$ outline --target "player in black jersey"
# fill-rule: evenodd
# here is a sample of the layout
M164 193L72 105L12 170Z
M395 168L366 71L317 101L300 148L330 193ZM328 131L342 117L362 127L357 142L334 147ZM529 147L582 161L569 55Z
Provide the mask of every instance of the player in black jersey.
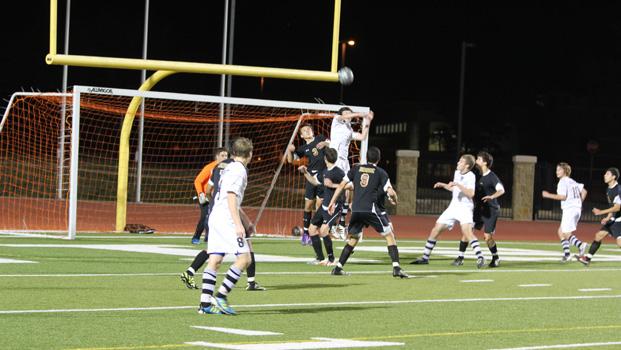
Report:
M304 142L297 148L292 144L287 147L286 156L287 162L291 164L296 159L300 159L306 157L308 160L307 170L313 176L317 174L325 168L324 157L324 148L328 143L323 135L315 135L311 124L305 123L300 126L299 133ZM309 228L312 216L312 212L321 206L321 186L315 186L306 180L305 189L305 199L303 219L303 234L301 240L303 245L310 244L309 232Z
M500 210L500 206L497 199L505 193L503 185L498 177L491 169L493 163L493 159L492 155L484 151L480 151L477 155L475 163L478 169L477 180L475 188L473 219L475 224L474 229L479 230L483 229L485 239L488 247L492 255L492 259L488 267L499 267L500 260L498 254L496 242L493 237L495 233L496 225ZM464 254L468 245L468 239L462 235L459 246L459 255L452 263L453 266L463 266Z
M589 265L594 255L599 248L603 239L608 235L612 236L616 241L617 245L621 248L621 187L618 182L620 174L618 168L612 167L607 169L604 175L604 181L608 186L606 195L610 208L602 210L595 208L591 211L596 215L608 215L600 221L604 225L596 234L587 254L580 256L576 255L577 260L586 266Z
M203 249L197 254L189 267L179 276L186 287L190 289L199 289L195 282L194 275L205 263L209 257L207 249ZM231 158L227 158L219 163L213 170L207 186L207 192L210 195L219 191L219 185L222 171L226 166L235 161ZM256 270L256 263L251 241L247 240L250 250L251 258L251 262L246 271L248 283L246 289L250 291L262 291L266 289L255 280ZM246 237L248 238L255 233L255 228L250 219L240 207L240 217L243 225L246 230ZM205 227L208 227L208 220L215 201L210 200L207 214L205 217ZM204 240L208 243L208 232Z
M346 175L342 169L335 165L338 158L338 152L333 148L325 148L325 162L326 168L316 174L312 175L304 165L298 168L304 175L308 182L315 186L323 186L323 199L322 204L317 210L312 218L309 228L309 232L313 248L315 249L316 259L310 264L319 265L332 266L336 265L334 256L332 239L329 234L329 230L336 224L344 198L337 202L337 211L333 214L328 213L328 205L336 189ZM322 249L320 238L323 240L328 258L326 260Z
M396 202L397 195L390 183L388 175L383 169L377 166L381 156L380 150L376 147L369 147L367 154L367 164L355 165L348 173L336 190L329 204L329 213L335 213L336 203L344 189L353 190L352 212L348 229L347 243L343 249L336 267L332 271L332 275L347 275L343 268L358 242L364 227L371 226L386 239L388 252L392 262L394 277L406 278L410 277L400 268L399 254L395 237L388 222L385 217L381 216L377 204L380 196L384 191Z

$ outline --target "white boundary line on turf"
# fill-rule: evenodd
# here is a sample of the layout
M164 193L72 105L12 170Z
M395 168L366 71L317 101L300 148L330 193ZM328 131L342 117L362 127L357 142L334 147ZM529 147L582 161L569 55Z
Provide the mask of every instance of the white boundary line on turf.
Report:
M532 287L548 287L552 285L550 284L521 284L517 286L519 287L523 287L527 288Z
M520 301L547 301L552 300L556 301L571 300L617 299L621 299L621 294L617 295L580 296L566 296L518 297L480 298L440 299L403 300L385 301L354 301L338 302L316 303L262 304L231 305L236 308L249 309L274 308L306 307L321 306L343 306L366 305L388 305L411 304L446 303L485 302ZM197 309L197 306L164 306L160 307L108 308L80 309L58 309L36 310L0 310L0 314L26 314L49 313L67 313L90 312L138 311L168 310L191 309Z
M584 289L578 289L578 291L583 292L593 292L606 291L610 291L613 289L609 288L586 288Z
M191 326L191 328L214 331L231 334L250 336L259 336L278 335L282 335L283 333L272 332L268 331L260 331L240 329L228 328L217 327L199 326Z
M489 350L537 350L550 349L573 348L586 347L603 346L620 345L621 342L600 342L596 343L580 343L570 344L548 345L533 346L525 347L513 348L491 349Z
M468 270L464 269L446 270L407 270L415 274L458 273L523 273L527 272L536 273L557 273L561 272L572 273L607 272L620 272L621 268L591 268L585 269L552 269L548 270L544 269L498 269L492 270L486 269L480 270L476 269ZM122 277L126 276L130 277L135 276L176 276L180 275L182 271L173 273L110 273L72 274L0 274L0 278L7 277L13 278L16 277ZM330 275L330 270L322 271L296 271L288 272L284 271L262 272L257 273L257 275L274 276L304 275ZM361 275L390 274L393 270L380 271L353 271L350 276ZM227 272L222 272L218 275L223 275Z

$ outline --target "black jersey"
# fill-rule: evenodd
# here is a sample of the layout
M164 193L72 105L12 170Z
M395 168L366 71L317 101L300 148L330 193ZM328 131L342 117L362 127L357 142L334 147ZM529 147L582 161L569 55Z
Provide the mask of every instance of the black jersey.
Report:
M327 168L322 171L318 173L316 177L320 184L323 188L323 205L326 206L329 204L336 189L330 187L324 186L324 179L330 179L332 183L336 185L340 184L345 176L344 170L335 165L329 169ZM343 198L343 194L342 193L337 202L341 202Z
M352 212L370 212L379 213L380 211L377 205L380 198L383 194L386 186L389 180L388 174L382 169L373 164L364 164L362 165L356 165L349 171L347 176L349 180L353 182L354 190L354 196L352 204Z
M324 148L318 149L317 144L326 140L325 136L319 135L314 137L312 142L301 145L296 149L295 153L299 158L308 157L308 164L307 169L313 176L325 168L324 155Z
M607 188L607 192L606 193L608 202L611 207L615 204L621 204L621 188L618 183L615 186L611 188ZM615 212L612 217L613 219L617 219L621 216L621 212Z
M484 175L479 173L476 184L475 189L475 204L479 206L485 206L495 208L500 208L499 204L496 198L492 200L485 202L482 201L482 198L486 196L490 196L497 192L496 188L499 183L502 187L502 183L498 177L493 171L489 171L488 173Z

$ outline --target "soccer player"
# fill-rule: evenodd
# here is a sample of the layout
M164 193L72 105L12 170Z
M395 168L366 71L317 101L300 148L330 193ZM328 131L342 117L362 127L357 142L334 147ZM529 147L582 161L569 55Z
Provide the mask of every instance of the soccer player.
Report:
M324 157L324 148L328 143L323 135L315 135L311 124L306 123L301 125L298 133L305 143L296 148L293 144L289 145L286 152L286 158L288 163L293 163L295 159L299 159L305 157L308 159L308 164L307 169L311 177L319 173L325 168ZM303 220L303 234L301 240L303 245L310 244L309 229L313 211L321 205L321 192L322 186L314 186L307 180L305 186L305 197Z
M348 156L350 143L352 140L357 141L361 141L367 138L371 122L375 114L371 110L367 113L355 113L348 107L342 107L334 117L331 125L330 138L330 147L335 148L338 153L338 159L336 165L346 173L350 170L350 166ZM346 200L343 206L337 230L342 237L345 238L345 219L349 208L349 204L351 200L349 190L346 193ZM351 124L353 118L363 118L362 127L360 132L354 132Z
M309 229L312 245L316 255L316 259L311 264L318 265L335 266L335 261L332 240L329 234L330 228L335 225L342 205L342 198L336 202L337 211L332 214L328 214L328 205L336 189L346 175L341 168L335 165L338 156L335 148L327 148L325 151L325 169L316 174L311 174L305 165L298 168L302 172L309 183L315 186L323 186L323 203L312 218ZM323 240L328 258L326 260L323 252L320 237Z
M367 154L368 164L355 165L339 185L332 197L328 206L328 213L335 213L337 202L343 190L348 189L353 190L352 213L349 224L347 243L343 249L336 267L332 270L331 275L347 275L343 268L359 241L364 227L371 226L386 239L388 252L392 262L394 277L405 278L409 277L406 272L401 269L400 265L399 254L395 237L390 225L385 216L380 216L377 204L384 192L395 201L397 195L392 187L387 172L377 166L381 157L381 151L376 147L369 147Z
M195 273L203 266L209 257L206 248L197 254L189 267L181 274L180 279L188 289L198 289L194 277ZM255 255L250 241L248 241L250 246L251 262L247 269L247 285L246 290L251 291L263 291L267 290L255 280L256 272L256 264ZM233 159L227 158L219 163L213 170L207 186L207 193L217 193L219 190L219 186L222 170L232 163ZM249 218L240 207L240 213L243 225L246 229L247 237L254 233L254 226ZM205 226L208 226L209 214L213 207L213 200L209 202L209 207L207 215L205 219ZM208 236L207 234L204 241L208 241Z
M621 248L621 186L619 186L618 181L620 174L618 168L612 167L607 169L604 175L604 180L608 187L606 193L607 198L610 208L602 210L595 208L591 211L596 215L607 215L600 221L603 225L601 229L595 235L594 241L591 243L588 254L584 255L576 256L579 262L588 267L594 255L599 248L603 239L608 235L612 236L616 241L617 245Z
M581 215L582 203L586 197L587 193L583 184L577 182L570 177L571 173L571 168L569 164L562 162L557 164L556 171L556 175L559 179L556 194L553 194L547 191L542 191L543 198L557 200L561 201L562 216L561 223L557 232L562 245L563 255L561 262L565 263L571 260L570 249L570 243L578 248L580 256L584 255L587 247L586 243L579 240L573 233L576 229Z
M496 241L494 239L495 230L500 208L497 198L501 196L505 193L503 185L499 178L491 169L493 163L493 159L492 155L484 151L480 151L477 155L475 163L480 172L475 188L474 209L473 215L474 229L479 230L483 229L485 239L488 247L492 255L492 259L488 266L492 268L499 266L500 260L498 254ZM464 255L468 244L467 237L462 236L459 247L459 254L452 264L454 266L459 266L463 265Z
M201 235L205 230L205 224L208 213L209 203L208 195L209 197L211 195L207 188L213 169L222 161L228 158L229 156L227 148L216 148L214 155L214 161L213 161L206 165L196 177L194 181L194 185L198 198L201 212L200 217L197 223L196 229L191 241L194 244L199 244ZM205 236L205 241L207 241L207 233Z
M475 188L476 181L474 173L471 170L475 163L475 158L469 154L462 155L457 164L457 168L454 174L453 181L446 183L438 182L434 184L434 188L441 188L452 192L452 199L447 208L437 220L427 240L424 250L423 256L413 261L412 264L429 264L429 257L437 242L437 239L442 232L452 229L456 222L460 224L463 237L469 242L477 258L477 268L483 267L485 263L485 259L481 253L479 242L473 231L473 216Z
M203 274L203 281L200 302L199 313L212 314L220 313L232 315L236 314L235 310L228 304L228 295L238 281L243 271L249 266L251 261L250 248L246 236L246 231L241 218L240 209L247 183L247 164L251 161L253 146L251 140L240 136L233 143L232 148L233 162L222 170L219 191L214 194L214 205L208 221L210 237L208 247L209 260ZM230 267L220 287L214 296L217 272L225 254L236 254L236 260Z

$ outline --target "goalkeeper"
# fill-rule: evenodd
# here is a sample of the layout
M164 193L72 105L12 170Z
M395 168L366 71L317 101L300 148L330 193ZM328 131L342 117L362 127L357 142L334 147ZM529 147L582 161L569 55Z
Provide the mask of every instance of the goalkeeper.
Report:
M214 160L205 166L197 176L194 181L194 186L198 197L200 208L200 217L197 224L195 232L192 238L192 244L199 244L201 235L206 228L205 224L208 213L209 203L207 196L211 194L208 191L208 185L213 169L221 162L229 157L228 149L222 147L216 149L214 153ZM207 233L205 236L205 243L207 240Z

